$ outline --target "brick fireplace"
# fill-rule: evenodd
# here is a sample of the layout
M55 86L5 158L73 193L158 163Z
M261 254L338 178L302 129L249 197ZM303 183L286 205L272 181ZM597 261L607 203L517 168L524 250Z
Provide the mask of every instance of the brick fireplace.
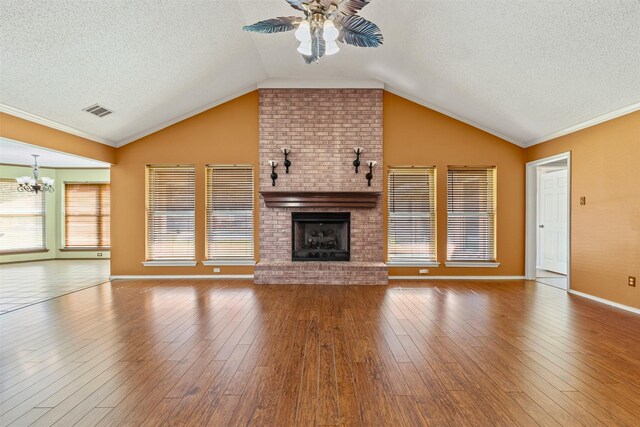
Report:
M259 142L260 168L259 184L260 198L260 262L255 266L254 280L256 284L387 284L387 269L383 261L382 206L382 89L260 89L260 138ZM294 261L293 216L304 217L314 213L342 215L349 217L349 260L326 259ZM324 235L337 232L344 233L343 228L330 231L330 227L324 225L315 228L316 238L322 233L323 239L308 243L309 247L317 246L331 247L332 243L327 243ZM352 163L355 158L355 146L364 147L361 170L356 174ZM267 160L278 160L276 187L272 186ZM290 159L292 163L289 174L284 173L282 147L291 148ZM378 161L370 187L366 184L367 160ZM312 255L322 257L322 251L315 250Z

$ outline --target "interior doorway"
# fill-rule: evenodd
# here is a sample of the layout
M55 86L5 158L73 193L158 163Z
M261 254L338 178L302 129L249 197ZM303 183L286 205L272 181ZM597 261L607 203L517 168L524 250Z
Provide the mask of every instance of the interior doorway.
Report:
M0 137L0 152L2 156L0 167L0 284L0 315L9 312L72 292L108 281L110 265L110 164L5 138Z
M528 279L569 291L570 256L570 153L564 153L559 155L527 163L527 233L526 274Z

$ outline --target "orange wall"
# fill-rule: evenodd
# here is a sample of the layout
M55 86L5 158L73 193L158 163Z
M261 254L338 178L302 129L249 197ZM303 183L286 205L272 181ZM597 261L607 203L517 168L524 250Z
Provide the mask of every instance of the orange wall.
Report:
M213 163L234 163L253 164L258 172L258 92L256 91L195 116L118 149L116 163L111 172L112 204L112 275L213 274L213 268L200 265L196 267L144 267L142 263L145 259L145 166L149 164L195 164L196 171L196 260L205 260L205 231L204 166ZM431 269L430 275L496 275L523 276L524 269L524 150L508 142L441 114L389 93L384 93L384 165L436 165L438 169L438 261L445 262L446 253L446 165L496 165L498 169L498 194L497 251L500 268L447 268L443 266ZM221 267L221 274L252 274L252 267ZM418 275L418 268L390 268L390 275ZM258 211L256 198L256 225L255 230L256 254L258 254Z
M501 265L498 269L446 268L430 268L430 275L524 275L525 178L524 163L568 151L572 151L572 259L571 272L573 289L640 309L640 287L627 287L627 276L633 275L640 279L640 170L636 162L640 159L640 111L523 150L515 145L395 95L384 92L384 158L386 187L386 165L436 165L438 172L438 261L444 262L446 257L446 165L496 165L498 170L497 257ZM143 267L141 262L145 260L145 165L150 164L194 164L196 168L196 255L198 260L204 259L204 166L211 163L253 163L258 174L258 92L255 91L117 149L5 114L0 113L0 136L27 143L116 164L112 169L112 274L212 274L212 267ZM251 274L252 267L222 267L222 274ZM389 268L390 275L418 275L418 268ZM588 198L586 206L578 206L580 196ZM256 223L256 256L258 256L258 228Z
M628 276L635 276L640 280L640 167L640 112L636 112L526 149L527 162L570 151L572 171L571 178L571 285L572 289L640 309L640 285L634 288L627 285ZM586 205L580 207L578 199L582 196L586 197Z
M253 164L256 178L258 173L258 91L250 93L173 125L118 149L116 163L111 169L111 204L112 244L111 275L178 275L182 274L203 275L213 275L213 267L203 266L200 262L205 259L205 165L210 164ZM145 259L145 166L151 164L194 164L196 172L196 258L200 263L195 267L145 267L141 264ZM253 274L253 267L221 267L221 274ZM258 226L255 230L255 252L258 257ZM258 212L256 195L256 222Z
M385 176L383 202L386 207L387 188L386 167L408 165L437 166L437 259L442 265L437 268L429 268L430 272L423 276L463 275L520 276L524 275L525 221L525 185L524 150L518 146L430 109L421 106L385 91L384 95L383 126ZM446 211L446 177L448 165L497 165L497 261L502 264L497 268L445 268L447 240ZM405 275L418 276L418 268L394 267L389 269L389 276ZM384 222L387 227L386 208Z
M116 148L80 137L42 125L19 118L5 113L0 113L0 136L17 141L50 149L110 163L115 163L116 153Z

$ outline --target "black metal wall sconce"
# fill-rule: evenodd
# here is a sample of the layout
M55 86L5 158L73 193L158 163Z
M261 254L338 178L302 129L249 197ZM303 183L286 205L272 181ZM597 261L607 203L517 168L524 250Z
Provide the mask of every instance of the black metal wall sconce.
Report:
M356 147L355 146L354 151L356 154L356 158L353 162L353 166L355 167L355 173L357 174L359 170L359 168L361 164L360 159L360 157L361 153L365 150L361 147Z
M373 168L377 163L377 161L368 161L367 163L369 167L369 171L366 175L366 178L368 182L368 186L371 186L371 181L373 177Z
M276 172L276 168L278 164L278 162L277 161L269 160L268 162L272 169L272 171L270 177L272 180L272 186L276 186L276 180L278 179L278 175Z
M288 158L288 156L291 152L291 149L285 148L281 148L282 151L285 159L283 165L284 165L286 170L286 174L289 174L289 167L291 166L291 162Z

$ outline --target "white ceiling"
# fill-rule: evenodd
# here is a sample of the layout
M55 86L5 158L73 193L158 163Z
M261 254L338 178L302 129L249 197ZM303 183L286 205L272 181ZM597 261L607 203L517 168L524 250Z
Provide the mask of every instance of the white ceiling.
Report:
M0 137L0 164L19 165L29 166L33 165L33 159L32 154L39 154L38 162L41 167L70 168L109 168L110 164L72 155L42 148Z
M148 0L105 2L4 0L0 30L0 102L4 110L115 146L125 143L250 90L266 79L349 79L382 81L388 90L472 124L525 147L594 121L640 108L640 0L574 0L542 1L480 0L470 1L374 0L360 14L379 25L386 39L382 48L368 49L342 45L339 54L321 59L321 64L306 65L295 49L297 45L292 33L263 35L243 32L241 26L272 17L299 14L283 0L152 1ZM116 112L100 119L80 110L97 102Z

